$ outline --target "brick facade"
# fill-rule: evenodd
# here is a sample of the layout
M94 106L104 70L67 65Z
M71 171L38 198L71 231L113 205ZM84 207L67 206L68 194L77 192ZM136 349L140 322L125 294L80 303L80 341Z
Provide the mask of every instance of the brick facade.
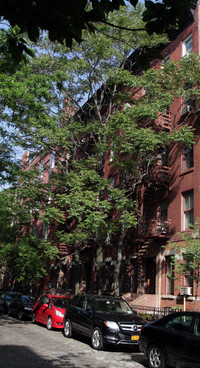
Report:
M166 201L168 205L167 212L169 217L161 222L159 216L154 219L149 211L148 227L141 222L140 226L146 226L143 237L138 237L135 230L127 238L127 245L122 257L120 293L134 306L165 307L183 306L184 300L180 293L179 284L172 285L166 275L169 265L170 249L163 249L169 240L173 242L177 240L176 233L185 230L183 207L184 196L192 192L194 196L194 219L200 216L200 140L196 139L193 154L193 165L187 169L184 166L183 147L176 144L169 154L168 164L161 172L159 164L153 175L161 176L166 185L159 189L155 197L151 188L147 190L144 184L137 192L137 200L142 209L151 198L150 211L157 209L159 199ZM199 55L200 49L200 6L199 2L195 3L187 19L170 43L161 50L163 58L170 57L170 61L179 60L184 56L185 48L185 42L192 37L192 52ZM70 289L73 281L73 262L70 253L65 246L59 245L60 253L63 259L62 267L58 273L56 264L52 263L49 277L44 288L53 283L53 287L57 286ZM81 256L81 280L83 288L92 291L95 283L95 257L87 248ZM105 291L112 293L113 273L116 260L116 250L108 247L104 250L102 266L102 275ZM168 115L158 115L157 125L167 131L171 130L170 124L176 124L183 116L184 102L180 99L175 101ZM200 129L199 118L188 110L187 115L187 122L195 127L197 136L200 136ZM108 151L104 169L105 179L112 176L112 167L109 163L109 153ZM194 309L194 296L187 296L187 309ZM35 165L41 165L41 159L37 157L31 162L27 164L26 170ZM133 98L139 99L144 92L142 89L135 92ZM45 166L50 167L50 154L43 159ZM161 68L161 62L155 59L151 67ZM42 233L44 225L38 224L39 231L38 236L43 236ZM44 182L48 182L48 170L43 175ZM114 174L116 186L119 179L119 175ZM22 163L28 159L27 152L23 157ZM200 310L200 297L197 305ZM163 210L160 205L159 211Z

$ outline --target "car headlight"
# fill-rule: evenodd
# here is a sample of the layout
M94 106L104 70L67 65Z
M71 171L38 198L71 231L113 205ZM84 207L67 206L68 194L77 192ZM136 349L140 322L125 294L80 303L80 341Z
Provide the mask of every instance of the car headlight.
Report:
M63 318L64 316L64 314L57 310L55 310L55 315Z
M117 323L112 321L104 321L104 323L108 328L118 331L119 329L119 327Z

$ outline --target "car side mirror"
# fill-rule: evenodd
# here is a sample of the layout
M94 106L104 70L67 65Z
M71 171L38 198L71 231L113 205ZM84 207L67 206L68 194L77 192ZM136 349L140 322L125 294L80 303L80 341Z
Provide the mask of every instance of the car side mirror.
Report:
M46 308L48 308L50 306L46 303L45 303L42 305Z

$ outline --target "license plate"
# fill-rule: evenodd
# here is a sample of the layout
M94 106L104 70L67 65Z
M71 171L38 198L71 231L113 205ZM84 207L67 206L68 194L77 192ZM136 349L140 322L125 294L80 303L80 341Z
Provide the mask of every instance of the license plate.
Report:
M139 339L139 335L132 335L131 337L131 341L138 341Z

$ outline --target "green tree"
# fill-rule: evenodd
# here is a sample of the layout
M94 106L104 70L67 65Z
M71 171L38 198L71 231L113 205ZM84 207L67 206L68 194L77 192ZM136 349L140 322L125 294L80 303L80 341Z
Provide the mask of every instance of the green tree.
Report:
M41 31L48 31L48 36L51 41L57 41L71 48L74 39L80 43L84 38L83 31L86 30L93 33L98 31L99 23L104 23L113 27L131 28L132 32L145 29L150 34L155 33L160 34L168 30L172 27L176 27L177 23L191 6L192 0L176 0L178 1L165 0L158 2L149 0L145 1L146 10L143 11L143 19L146 23L145 27L140 28L136 28L132 25L121 25L111 22L108 18L109 13L120 9L120 5L128 8L137 7L139 0L130 0L126 1L122 0L74 0L73 2L60 0L56 2L44 0L37 1L27 0L26 2L20 0L16 3L14 0L9 2L2 0L0 8L0 14L2 22L13 27L18 26L18 33L10 35L6 39L10 51L14 59L18 62L22 58L24 53L31 53L22 35L26 33L31 41L37 42Z
M1 225L0 246L0 264L2 272L6 269L10 271L11 282L15 282L18 286L27 290L30 289L35 282L40 283L40 279L47 275L47 269L51 258L55 258L57 254L57 248L52 245L51 242L44 239L38 239L34 233L34 223L31 219L30 209L32 209L32 213L37 216L36 211L33 207L34 203L38 205L38 199L41 198L41 189L36 188L37 185L34 184L34 194L33 189L29 188L28 193L29 199L27 199L27 188L25 184L20 191L20 199L17 195L17 191L12 189L6 189L0 192L0 221Z
M96 245L98 259L97 265L99 281L101 275L102 247L106 242L107 234L111 233L118 240L115 276L115 293L119 295L119 278L122 254L127 229L136 225L136 219L134 211L135 187L144 180L150 180L150 169L155 161L160 148L178 142L191 143L193 138L191 130L183 127L177 131L155 133L150 126L156 120L158 111L163 111L172 104L173 99L186 96L185 85L195 79L195 83L189 92L198 99L199 67L198 58L185 59L179 64L173 63L160 70L153 69L140 76L134 76L134 66L129 55L131 48L136 48L138 43L158 45L161 39L154 34L152 38L140 34L133 39L131 32L101 24L98 36L88 36L87 40L74 47L72 51L56 43L41 40L35 52L37 56L24 65L20 64L15 68L15 72L6 70L0 75L0 84L2 100L1 119L6 122L11 129L9 139L11 143L34 150L33 154L38 154L43 158L49 152L55 153L58 172L51 176L48 184L42 185L36 180L39 174L34 171L22 172L18 183L24 183L15 187L16 196L11 207L21 232L16 238L22 241L31 231L30 210L39 207L41 219L49 225L54 221L63 225L63 231L58 231L51 240L51 244L62 242L73 245L73 250L78 264L79 253L88 241ZM107 153L111 150L115 153L111 165L120 170L120 182L112 189L110 179L104 179L104 166L109 161ZM124 9L116 14L112 13L110 18L123 25L127 25L134 21L137 25L141 24L140 11L134 10L132 16ZM129 91L142 87L146 92L140 100L132 104L131 100ZM124 188L123 183L127 176L134 177L130 188ZM47 202L47 192L51 193L52 203ZM2 240L3 253L6 245L7 239ZM122 109L127 102L133 105L129 108ZM33 211L33 220L37 221L37 212ZM22 209L16 214L16 203ZM168 42L164 35L161 42ZM69 222L74 225L69 230ZM64 158L64 164L59 158ZM123 61L128 58L129 63Z
M183 275L188 275L189 279L193 281L195 292L195 311L197 307L198 292L200 284L200 221L198 217L194 225L190 225L190 231L182 233L177 234L180 240L178 242L170 244L170 249L172 249L175 253L172 260L172 263L175 268L175 277L179 278Z

